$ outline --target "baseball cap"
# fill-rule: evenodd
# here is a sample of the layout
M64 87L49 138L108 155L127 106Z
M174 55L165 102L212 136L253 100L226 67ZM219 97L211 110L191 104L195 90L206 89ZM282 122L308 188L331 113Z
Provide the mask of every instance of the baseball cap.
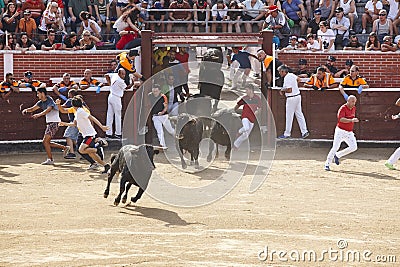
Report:
M25 10L23 14L26 15L30 15L31 13L31 11L27 10Z
M307 64L307 60L305 59L299 59L299 63L297 64L302 65L306 65Z
M270 6L269 7L269 12L273 12L278 10L278 7L276 5L272 5Z
M314 14L321 15L322 13L321 9L318 8L314 10Z
M298 39L297 36L294 35L290 37L290 40L295 39L297 40Z
M352 66L353 65L353 61L351 59L347 59L345 63L346 66Z
M24 74L24 76L28 78L32 78L33 77L33 73L30 71L26 71Z
M128 56L132 57L133 56L139 56L139 51L134 49L131 49L129 52Z
M333 56L328 56L327 60L335 62L336 60L337 59Z
M336 7L335 13L339 13L344 11L342 7L338 7L337 9Z
M154 4L154 8L157 9L162 9L163 7L160 1L156 1Z
M385 9L381 9L379 12L379 14L387 14L386 10Z
M394 44L395 42L397 44L400 40L400 35L397 35L394 40Z

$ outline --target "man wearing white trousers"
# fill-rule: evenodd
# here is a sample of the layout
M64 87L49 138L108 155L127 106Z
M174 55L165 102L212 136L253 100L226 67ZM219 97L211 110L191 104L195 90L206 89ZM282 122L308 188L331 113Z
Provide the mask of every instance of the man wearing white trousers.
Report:
M149 101L151 105L151 109L150 114L152 116L152 120L161 146L163 147L167 147L165 141L163 128L164 126L169 134L174 135L175 131L172 126L169 120L168 115L168 99L165 95L161 93L161 87L157 84L153 84L152 91L149 95Z
M278 69L280 74L284 79L283 87L280 92L281 94L285 93L286 99L286 125L284 134L278 137L280 139L291 138L291 133L294 115L295 115L299 125L303 139L309 137L309 132L308 132L305 118L302 112L301 101L301 96L300 91L298 87L298 83L300 79L293 73L289 73L289 68L285 65L281 65Z
M393 153L385 164L385 166L391 170L395 170L396 168L392 165L395 164L400 158L400 146L399 149L398 147L394 153ZM392 119L395 120L399 119L400 117L400 113L396 115L392 115ZM400 97L396 102L396 106L400 106Z
M123 68L119 68L117 73L109 73L105 75L107 81L110 86L110 92L108 98L108 104L107 113L106 126L108 126L108 130L106 132L106 137L112 138L116 138L120 139L122 136L122 120L121 116L122 110L122 103L121 99L123 96L125 90L131 88L134 84L127 85L124 80L126 72ZM113 136L113 124L115 121L115 133Z
M246 95L240 99L237 103L235 107L235 111L238 111L239 107L243 105L242 118L242 125L243 127L238 130L240 135L234 142L234 149L238 149L242 142L246 140L249 136L254 126L254 123L256 119L255 113L261 108L261 99L258 95L254 94L254 85L250 84L245 85Z
M359 122L358 118L355 117L356 111L356 107L355 107L357 99L353 94L348 97L347 103L343 104L339 109L337 114L338 122L335 129L333 144L332 148L328 154L324 169L327 171L330 171L330 164L333 160L337 166L340 164L339 159L344 156L349 154L357 150L357 144L355 136L353 131L354 123ZM344 142L349 146L341 151L338 151L342 142Z

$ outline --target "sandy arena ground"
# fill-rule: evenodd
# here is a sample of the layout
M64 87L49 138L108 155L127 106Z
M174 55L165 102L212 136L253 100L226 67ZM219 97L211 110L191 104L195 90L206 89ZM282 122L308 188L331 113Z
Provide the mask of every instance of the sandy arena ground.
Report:
M328 148L297 148L279 147L267 181L253 194L247 193L251 177L245 176L235 189L222 199L212 204L196 208L179 208L162 204L146 195L135 205L122 205L115 207L112 203L118 189L116 179L112 185L110 196L105 200L102 195L106 184L106 176L99 173L86 171L87 164L81 161L74 164L61 160L61 154L56 154L56 166L41 166L40 162L44 159L44 153L1 156L0 181L0 266L243 266L399 266L400 256L399 171L389 171L382 165L394 149L360 149L343 161L340 166L333 165L331 173L322 170ZM157 170L179 183L189 185L213 180L217 171L227 163L221 159L215 161L210 169L195 175L179 172L167 162L163 155L156 156ZM313 250L317 256L317 262L306 260L295 261L297 256ZM361 254L360 262L352 262L351 251ZM376 264L379 259L398 263ZM274 251L282 251L280 260L277 253L270 255ZM268 259L261 251L267 247ZM136 193L135 187L129 196Z

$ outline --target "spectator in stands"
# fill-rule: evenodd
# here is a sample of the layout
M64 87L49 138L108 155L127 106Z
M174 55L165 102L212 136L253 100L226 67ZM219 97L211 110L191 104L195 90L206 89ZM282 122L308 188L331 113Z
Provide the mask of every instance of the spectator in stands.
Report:
M269 29L273 30L274 36L278 38L279 40L279 44L278 46L282 48L288 45L289 39L290 29L283 13L279 11L277 6L275 5L271 5L273 6L269 6L269 14L265 20L263 27Z
M228 11L228 21L230 21L230 23L228 25L228 32L231 33L232 31L232 26L236 27L235 28L235 32L237 33L240 33L241 31L240 26L241 26L240 22L242 17L242 11L236 11L230 10L232 11ZM242 8L238 3L236 0L231 0L229 3L229 9L242 9Z
M23 32L20 35L20 37L16 44L15 50L18 50L23 52L23 53L27 51L35 51L36 49L36 47L33 41L29 38L28 37L27 33Z
M311 72L307 69L307 65L308 63L306 59L300 59L298 65L299 63L299 69L294 73L300 78L307 78L311 77Z
M32 92L36 92L36 89L39 88L46 88L46 83L43 83L38 80L34 80L33 77L33 73L30 71L26 71L22 80L20 80L18 84L19 88L31 88Z
M379 11L379 19L375 20L373 23L372 31L377 33L378 39L378 40L382 45L383 43L383 38L388 35L393 35L393 28L392 21L387 19L387 13L385 9L383 9Z
M322 65L322 67L324 67L326 71L327 72L333 74L331 75L335 75L338 71L338 69L334 66L336 61L336 58L333 56L328 56L327 60L326 65Z
M343 78L347 75L350 74L350 69L353 64L353 61L351 59L347 59L345 62L345 67L341 70L339 70L339 71L335 73L334 77L337 78Z
M378 38L375 32L371 32L368 37L368 39L365 45L365 50L370 51L380 51L380 41L379 43Z
M301 50L305 51L309 49L307 47L307 43L306 39L299 37L301 38L298 38L297 50Z
M140 10L137 8L133 8L125 14L122 16L126 16L127 28L126 26L123 30L119 31L119 35L121 36L120 40L116 43L116 47L118 50L135 48L141 44L140 32L141 32L139 24L140 16ZM128 80L126 83L129 84Z
M397 51L397 44L393 43L392 37L388 35L383 38L383 43L381 45L381 51L384 52L393 52Z
M310 33L309 33L306 38L307 38L307 49L313 51L311 52L321 51L322 49L322 44L315 40L314 34Z
M36 26L40 25L40 20L42 16L42 13L45 11L46 7L44 4L44 1L38 0L26 0L22 5L22 11L30 10L32 18L35 20L36 24Z
M282 7L282 12L287 15L286 16L294 21L295 25L300 25L300 35L302 35L306 34L307 26L308 25L306 17L306 12L304 8L303 3L301 0L287 0L283 2Z
M56 94L58 98L62 99L63 101L67 101L68 97L67 99L68 94L71 89L77 90L79 89L78 84L71 80L70 74L68 73L64 73L62 77L62 81L54 85L52 89L55 94Z
M79 15L79 17L82 22L81 21L81 26L77 34L80 35L85 31L89 31L91 35L97 37L100 41L101 39L101 28L97 23L97 22L92 19L91 18L91 14L85 11L82 11Z
M399 0L389 0L390 6L390 8L388 18L392 20L393 24L393 30L395 35L399 35L399 31L398 28L400 25L400 7ZM392 8L396 6L396 5L398 6L397 11L397 12L395 15L396 9L397 8Z
M28 38L32 39L36 37L37 26L35 21L31 16L31 11L27 10L26 9L23 13L23 18L20 19L18 27L20 33L21 32L26 32L28 37Z
M319 90L323 91L329 89L336 88L338 85L335 81L332 74L327 72L325 68L323 67L318 67L317 69L317 73L312 75L310 78L304 85L305 88L311 88L315 90Z
M166 47L159 47L154 51L153 56L155 66L159 66L163 65L163 58L168 55L168 51L169 52Z
M149 29L148 25L146 25L146 22L149 21L149 13L148 8L149 10L149 4L147 0L141 0L141 2L137 5L140 11L140 16L143 20L142 29Z
M69 0L68 3L68 11L71 18L71 23L70 28L71 26L71 31L77 32L77 25L81 22L81 18L80 20L79 15L82 11L86 11L92 14L92 9L90 0Z
M164 21L167 14L166 11L162 11L162 9L164 9L162 2L165 2L163 1L155 1L153 4L152 9L158 9L161 11L151 11L149 15L149 20L154 22L155 21L160 21L156 23L150 23L150 29L153 31L158 31L163 32L165 31L165 27L163 21ZM195 17L198 11L194 10L194 15ZM205 0L200 0L198 1L202 1L207 4ZM196 16L195 21L199 20L201 19L196 20ZM193 4L196 5L196 4L197 3ZM197 17L200 18L200 16Z
M329 22L334 15L335 14L336 2L333 0L320 0L319 3L319 8L321 11L321 20Z
M54 29L49 29L47 34L47 38L42 42L41 46L41 50L47 51L54 50L61 50L62 48L62 44L60 43L56 43L55 36L56 35Z
M359 50L359 51L363 50L363 48L362 44L358 41L358 37L355 35L351 35L350 38L350 40L347 46L344 47L344 50Z
M244 8L242 19L242 21L247 22L245 25L246 32L249 33L254 32L252 31L253 25L254 24L249 22L258 22L256 23L260 31L262 28L262 19L263 21L265 15L264 8L264 3L259 0L245 0L241 3Z
M289 40L289 45L282 49L283 51L290 50L296 50L297 48L297 43L298 39L297 36L291 36Z
M338 8L339 7L341 7L343 10L344 16L348 18L350 22L350 26L349 31L351 31L352 30L354 26L354 22L358 17L357 13L356 8L355 0L339 0Z
M334 31L335 35L335 48L336 50L340 50L348 44L349 40L349 32L350 22L348 18L344 17L343 10L343 8L339 7L335 10L335 14L336 18L332 18L330 22L330 28Z
M12 2L8 2L6 10L2 16L3 31L5 32L12 33L16 33L18 28L20 12L16 10L16 5Z
M319 29L319 25L322 20L321 19L321 10L319 8L314 10L314 18L309 22L307 32L308 34L311 33L315 35L316 35Z
M400 50L400 35L397 35L394 40L394 42L396 45L398 50Z
M4 34L3 37L4 35L2 42L2 50L15 50L16 45L15 36L11 34Z
M82 37L79 41L81 51L82 50L96 50L96 44L100 42L100 39L99 39L95 36L91 34L88 30L84 30L82 36Z
M228 32L227 31L227 23L223 23L227 21L227 11L228 7L225 4L223 0L217 0L216 4L213 5L211 9L212 21L213 21L211 29L211 32L217 32L217 26L221 25L222 30L220 30L224 33ZM222 21L222 23L216 23L219 22Z
M71 32L71 33L64 37L64 39L62 47L63 50L67 50L71 51L80 50L80 45L77 34L75 32Z
M91 69L86 69L84 72L84 76L79 83L79 86L81 90L85 90L89 88L90 87L100 87L104 85L101 83L96 79L92 78L92 76L93 74Z
M362 18L362 34L365 34L366 32L367 22L370 23L374 23L372 22L378 19L378 15L380 11L383 7L382 2L378 0L370 0L366 3L365 8L365 13L363 13Z
M136 6L134 2L133 1L123 0L117 0L116 3L116 9L117 17L119 18L123 13L131 8L135 7Z
M95 0L94 5L95 12L97 19L97 24L101 27L105 28L104 37L106 37L102 39L106 40L110 40L112 39L110 35L111 31L110 10L110 4L109 0Z
M171 22L167 24L167 32L171 32L172 30L173 25L186 25L187 32L192 32L193 26L193 24L189 22L184 24L175 24L174 21L190 21L192 17L192 12L190 11L169 11L169 20ZM187 1L183 0L176 0L170 3L169 9L191 9L191 7Z
M319 26L320 26L320 31L319 29L317 33L319 44L320 42L320 47L322 47L324 52L333 52L335 49L335 34L332 29L328 29L328 25L326 21L322 21Z
M59 29L59 25L60 21L57 17L58 4L54 2L49 2L46 9L43 13L42 18L41 17L39 28L38 26L39 40L42 42L45 38L48 33L48 30L51 29L55 30L55 32Z

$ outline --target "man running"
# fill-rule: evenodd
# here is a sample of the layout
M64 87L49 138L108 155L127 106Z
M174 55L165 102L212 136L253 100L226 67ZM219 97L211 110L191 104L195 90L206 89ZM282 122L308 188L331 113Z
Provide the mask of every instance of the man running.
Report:
M347 103L342 105L339 109L337 114L338 122L335 131L334 136L333 145L327 157L324 169L327 171L330 171L330 164L333 160L339 166L339 159L344 156L349 154L357 150L357 144L355 136L353 132L354 123L359 122L358 118L355 117L356 111L356 107L355 107L357 99L354 95L350 95L347 100ZM343 141L348 145L348 147L338 152L339 147Z

